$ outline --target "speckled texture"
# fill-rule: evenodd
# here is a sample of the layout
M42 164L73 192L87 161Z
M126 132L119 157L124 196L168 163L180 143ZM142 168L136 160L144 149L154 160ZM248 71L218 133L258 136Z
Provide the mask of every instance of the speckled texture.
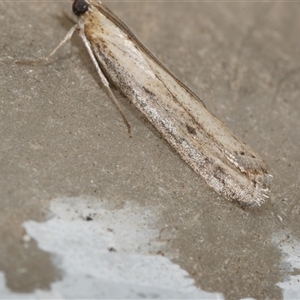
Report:
M280 247L273 240L274 233L299 240L300 121L299 52L300 7L298 3L159 3L110 3L109 6L177 76L202 98L211 111L266 160L274 176L271 200L259 209L243 210L217 196L179 157L159 136L126 99L117 96L133 129L133 138L129 139L123 121L99 85L97 76L81 41L76 37L67 45L45 66L14 66L14 60L43 56L53 49L72 25L61 13L70 11L70 3L41 3L0 3L1 47L0 69L0 268L6 275L6 286L15 292L31 292L38 288L46 289L63 274L54 266L48 253L39 249L33 239L25 249L22 239L24 232L22 225L27 220L44 221L51 200L59 196L79 196L84 195L107 199L120 207L127 201L159 211L160 221L157 225L168 242L168 255L194 278L196 282L203 290L223 293L228 299L245 297L264 298L282 298L282 289L276 284L284 281L290 271L282 266Z
M190 167L210 186L223 197L244 207L259 206L269 198L271 177L264 162L252 149L237 138L224 124L208 111L202 101L186 86L178 79L139 41L125 24L97 0L92 1L78 0L82 6L86 2L85 12L79 17L77 25L78 32L83 41L104 86L108 86L108 80L104 77L104 73L118 90L125 95L166 140ZM111 96L113 102L117 101Z

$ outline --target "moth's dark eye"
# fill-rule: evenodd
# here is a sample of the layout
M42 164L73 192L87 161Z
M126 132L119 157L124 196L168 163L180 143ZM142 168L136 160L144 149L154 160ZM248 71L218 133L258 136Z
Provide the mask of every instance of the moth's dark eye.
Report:
M75 15L80 16L85 13L88 9L88 3L84 0L76 0L73 2L72 9Z

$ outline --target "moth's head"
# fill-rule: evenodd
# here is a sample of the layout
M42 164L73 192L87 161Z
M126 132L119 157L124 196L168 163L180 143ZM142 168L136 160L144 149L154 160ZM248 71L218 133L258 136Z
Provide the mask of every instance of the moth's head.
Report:
M88 9L89 8L89 4L88 1L84 0L74 0L73 2L72 9L75 15L80 16L84 14Z

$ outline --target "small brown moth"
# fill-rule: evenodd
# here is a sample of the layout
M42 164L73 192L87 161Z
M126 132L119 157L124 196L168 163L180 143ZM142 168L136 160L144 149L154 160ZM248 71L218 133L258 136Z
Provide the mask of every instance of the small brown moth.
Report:
M267 167L264 161L247 145L241 141L219 120L210 112L206 108L200 98L196 95L164 66L138 39L124 23L99 0L73 0L72 10L78 18L77 24L73 26L64 39L45 60L52 56L59 48L71 38L75 30L77 30L95 66L108 95L118 108L129 130L130 126L122 113L110 88L109 82L113 83L147 118L180 155L187 164L207 182L215 191L229 200L236 202L242 206L260 206L269 195L269 187L272 176L268 174Z

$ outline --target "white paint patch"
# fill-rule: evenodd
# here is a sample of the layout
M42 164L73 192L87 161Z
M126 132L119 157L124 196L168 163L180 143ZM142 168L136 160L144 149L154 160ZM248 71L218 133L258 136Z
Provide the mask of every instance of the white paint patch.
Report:
M44 223L29 221L24 223L27 235L36 240L39 248L53 254L53 264L62 271L63 276L62 280L51 284L51 291L47 292L37 291L30 296L17 293L18 299L28 299L53 298L58 299L90 298L104 299L102 298L129 299L153 298L160 299L166 298L179 299L223 299L222 294L204 292L195 287L193 279L189 278L188 273L165 257L156 253L163 250L164 243L159 242L159 231L156 217L152 211L134 205L128 204L121 208L115 208L109 203L94 198L60 198L52 201L50 207L53 217ZM10 294L0 280L0 295L9 298Z
M285 274L284 282L280 282L276 285L283 289L283 299L289 300L292 299L300 299L300 275L292 275L291 273L295 272L299 273L300 265L300 243L296 238L289 234L284 232L279 234L274 235L273 240L282 252L282 269Z

